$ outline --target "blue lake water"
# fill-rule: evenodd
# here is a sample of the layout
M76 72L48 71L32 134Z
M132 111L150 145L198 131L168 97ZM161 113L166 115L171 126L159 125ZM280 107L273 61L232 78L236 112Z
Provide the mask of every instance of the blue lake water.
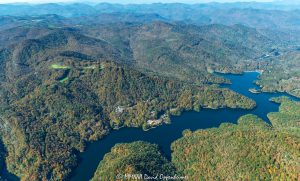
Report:
M279 105L268 100L272 97L287 96L285 93L267 93L253 94L247 89L255 87L259 89L253 82L257 79L258 73L254 72L248 72L242 75L237 75L227 74L222 76L231 80L232 84L228 85L224 85L221 87L227 87L256 101L257 105L254 109L250 110L234 109L229 109L227 108L214 110L210 109L203 109L199 112L185 112L180 116L171 117L172 124L167 125L163 125L145 132L140 128L123 128L117 131L113 131L107 136L100 140L89 145L85 151L80 154L80 161L79 165L75 170L71 179L74 181L86 181L92 178L93 175L96 170L99 163L103 158L104 155L109 152L114 145L118 143L126 143L140 140L158 144L165 155L169 158L171 157L171 151L170 147L171 143L182 136L182 131L186 129L195 130L216 127L225 122L236 123L239 117L246 114L253 114L257 115L269 123L270 123L267 117L267 113L278 111ZM296 97L290 97L293 99L299 101Z

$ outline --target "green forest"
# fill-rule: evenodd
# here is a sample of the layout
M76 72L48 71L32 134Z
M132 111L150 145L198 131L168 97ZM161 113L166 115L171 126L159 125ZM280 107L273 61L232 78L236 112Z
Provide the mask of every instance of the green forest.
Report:
M145 142L137 141L138 142L119 144L115 145L111 150L111 152L107 153L104 158L99 165L92 180L92 181L109 180L116 180L114 179L127 180L134 179L129 177L130 174L143 174L143 179L145 174L151 177L162 174L167 175L172 175L176 174L174 165L168 161L161 153L157 145ZM121 178L115 178L118 174ZM127 179L125 174L129 174Z
M270 64L261 69L265 70L256 83L261 86L262 91L271 92L286 92L291 95L298 97L300 97L300 63L299 58L300 60L300 54L295 51L292 51L278 57L276 58L280 61L276 61L276 64ZM271 59L267 61L273 61L275 60L271 58Z
M185 83L177 80L144 74L129 67L110 62L103 62L90 69L82 68L88 66L78 64L70 65L66 63L49 68L50 79L34 88L32 92L14 102L9 109L2 113L2 124L7 128L2 131L3 141L7 148L8 153L6 160L8 170L25 180L30 179L64 179L68 177L72 170L77 164L77 152L84 150L87 142L98 140L109 133L111 129L117 129L124 126L149 128L152 126L147 124L147 120L157 118L159 112L163 112L168 116L172 114L177 114L185 110L198 110L202 107L218 108L224 107L251 109L255 106L255 102L228 89L222 89L215 86L208 86L202 87ZM67 80L61 82L62 76L68 76Z

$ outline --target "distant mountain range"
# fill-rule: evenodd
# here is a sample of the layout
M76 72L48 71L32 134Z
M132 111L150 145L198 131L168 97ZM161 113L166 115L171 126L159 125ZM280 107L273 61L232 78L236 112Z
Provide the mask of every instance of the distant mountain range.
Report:
M0 16L27 16L38 16L50 14L54 14L65 18L82 17L98 16L102 14L102 19L97 20L101 22L105 21L113 23L109 17L103 17L103 14L127 14L125 17L121 16L116 21L121 20L130 22L134 21L132 18L136 19L135 21L145 21L146 19L157 20L164 20L198 25L217 24L232 25L237 24L241 24L252 27L264 29L300 29L300 6L294 5L290 8L286 8L288 5L281 3L229 3L223 4L219 3L197 4L192 5L186 4L158 4L148 4L144 5L136 4L127 5L103 3L94 5L90 5L78 3L74 4L59 4L52 3L48 4L28 5L16 5L4 4L0 5ZM135 15L128 18L128 14L133 14ZM153 17L149 16L150 13Z
M99 3L82 3L78 2L74 3L56 3L34 4L21 3L15 4L0 4L0 15L18 15L20 16L27 15L58 14L66 17L96 14L102 13L121 12L138 12L145 11L143 12L153 11L174 13L180 11L190 12L191 10L204 11L208 9L212 10L239 9L245 9L249 8L253 9L274 10L283 10L288 11L300 9L300 2L296 1L281 1L270 3L245 2L227 3L218 3L214 2L210 3L194 4L190 4L172 3L166 4L162 3L144 4L121 4Z

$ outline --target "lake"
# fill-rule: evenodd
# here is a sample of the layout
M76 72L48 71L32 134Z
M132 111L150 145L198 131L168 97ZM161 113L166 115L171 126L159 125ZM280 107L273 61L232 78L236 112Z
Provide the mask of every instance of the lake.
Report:
M195 130L216 127L225 122L236 123L239 117L246 114L253 114L257 115L263 119L268 123L270 123L267 117L267 113L279 111L278 110L279 105L269 101L270 97L289 96L284 93L264 93L256 94L249 92L249 88L255 88L259 89L259 87L254 84L254 82L259 74L256 72L248 72L241 75L236 75L230 74L222 75L226 78L231 80L232 84L228 85L222 85L222 87L227 87L256 101L257 105L254 109L250 110L236 109L230 109L226 108L214 110L210 109L203 109L199 112L195 112L191 111L182 113L182 115L177 117L175 116L171 117L171 124L160 126L154 129L150 129L149 131L144 131L140 128L123 128L119 130L113 131L107 136L96 142L90 144L84 152L80 154L80 161L79 165L75 170L71 179L73 181L86 181L92 178L93 175L96 170L99 163L103 158L105 154L109 152L114 145L118 143L126 143L140 140L158 144L165 155L170 159L171 155L170 145L174 141L182 136L182 131L186 129ZM299 99L291 96L288 97L298 101Z

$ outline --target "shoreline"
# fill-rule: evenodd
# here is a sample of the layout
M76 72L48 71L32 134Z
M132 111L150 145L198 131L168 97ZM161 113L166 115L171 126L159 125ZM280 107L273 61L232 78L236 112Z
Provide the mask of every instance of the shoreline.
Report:
M263 70L247 70L249 71L244 71L244 73L249 73L253 72L258 73L261 75L263 72Z

